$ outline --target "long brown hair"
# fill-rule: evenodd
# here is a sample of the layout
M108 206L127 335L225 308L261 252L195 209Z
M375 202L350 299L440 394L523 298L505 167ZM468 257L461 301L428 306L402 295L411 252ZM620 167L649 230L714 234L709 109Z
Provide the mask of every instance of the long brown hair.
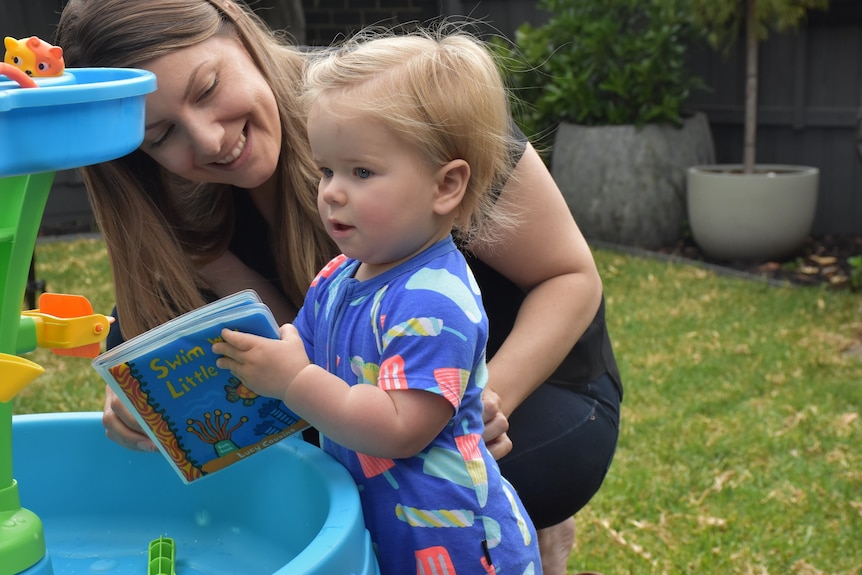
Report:
M158 57L201 42L216 35L232 33L238 37L275 93L281 122L282 147L277 176L277 221L270 235L281 284L290 302L298 308L314 275L337 251L321 225L316 205L317 172L310 155L305 126L305 116L297 97L302 88L305 55L278 39L261 20L244 5L226 0L70 0L62 12L55 43L63 48L67 67L138 67ZM233 233L232 192L228 185L187 182L168 172L139 149L120 159L80 169L99 226L106 242L113 272L116 300L124 336L131 337L205 303L202 291L208 288L198 269L224 252Z

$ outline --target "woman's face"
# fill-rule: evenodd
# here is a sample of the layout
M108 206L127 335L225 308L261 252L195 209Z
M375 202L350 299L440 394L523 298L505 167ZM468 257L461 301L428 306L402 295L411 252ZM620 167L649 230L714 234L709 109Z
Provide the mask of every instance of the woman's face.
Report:
M228 184L249 189L260 186L272 176L276 169L281 147L281 128L274 94L247 52L234 36L217 36L200 43L160 57L142 67L157 75L157 90L146 97L146 133L141 149L161 165L175 174L192 181Z

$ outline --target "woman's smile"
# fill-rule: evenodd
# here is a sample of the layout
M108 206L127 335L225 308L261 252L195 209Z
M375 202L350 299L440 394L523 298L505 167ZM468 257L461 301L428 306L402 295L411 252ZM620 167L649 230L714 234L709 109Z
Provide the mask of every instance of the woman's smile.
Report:
M247 138L245 129L242 130L239 138L230 153L229 153L221 159L216 161L215 163L221 165L228 165L235 161L239 158L246 146Z

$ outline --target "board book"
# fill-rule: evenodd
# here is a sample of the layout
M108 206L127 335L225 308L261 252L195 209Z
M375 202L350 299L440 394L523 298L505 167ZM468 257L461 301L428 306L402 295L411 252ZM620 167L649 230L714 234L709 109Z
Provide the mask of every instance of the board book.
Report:
M279 338L278 326L271 312L253 290L244 290L182 315L127 341L95 358L92 365L117 394L186 484L244 459L306 428L308 424L286 406L281 400L256 395L229 371L217 367L212 345L220 339L221 329L228 328L272 338Z

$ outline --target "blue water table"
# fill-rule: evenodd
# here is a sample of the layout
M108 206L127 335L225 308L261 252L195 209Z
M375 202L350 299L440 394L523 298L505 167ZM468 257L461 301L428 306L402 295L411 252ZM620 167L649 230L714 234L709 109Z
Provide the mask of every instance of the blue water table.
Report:
M12 415L14 395L45 370L21 356L38 346L73 355L92 355L107 334L108 318L94 312L84 297L43 294L38 310L20 310L38 229L55 172L115 159L133 151L143 139L145 95L156 89L156 77L144 70L105 68L73 68L51 77L24 79L0 75L0 441L0 575L134 574L139 575L270 575L374 575L379 573L363 518L356 487L346 470L321 450L299 439L288 439L248 459L190 485L183 484L160 454L131 452L106 439L100 413Z

